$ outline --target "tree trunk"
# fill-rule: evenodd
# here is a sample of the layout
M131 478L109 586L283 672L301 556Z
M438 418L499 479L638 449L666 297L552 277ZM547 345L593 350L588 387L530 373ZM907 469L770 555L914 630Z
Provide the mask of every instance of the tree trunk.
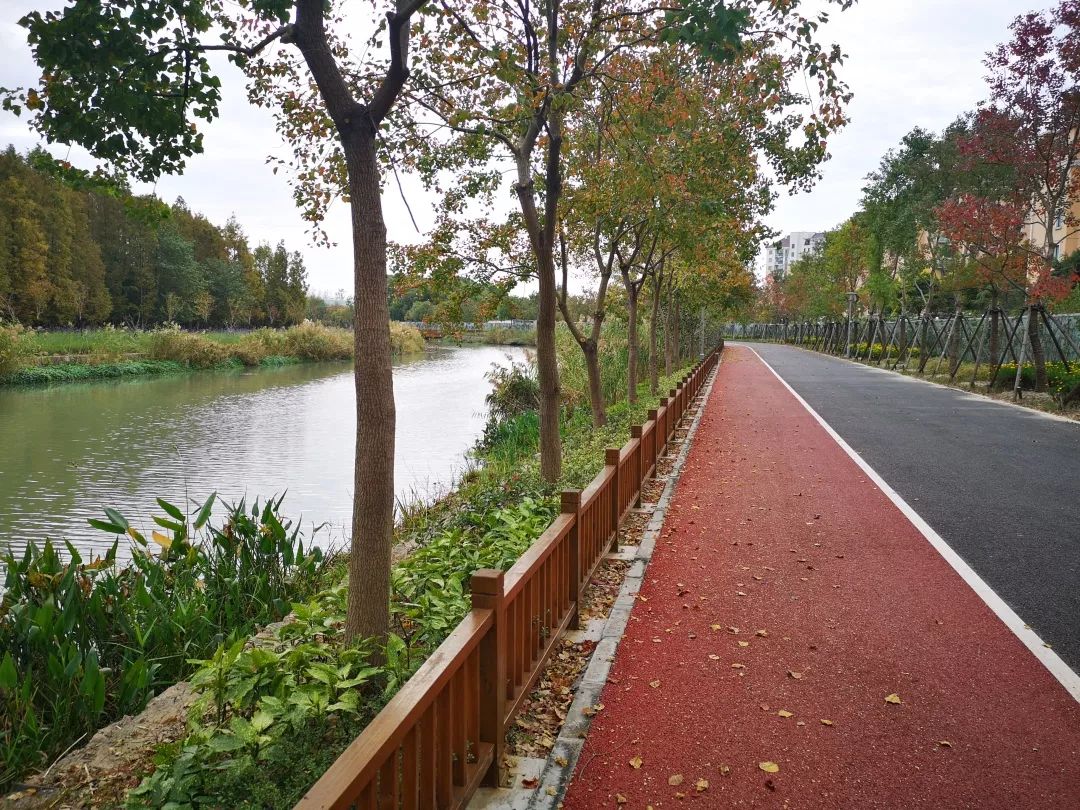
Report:
M992 293L992 297L990 315L989 360L991 369L995 368L998 362L1000 355L1000 313L998 305L998 293L996 289ZM995 382L991 379L991 385Z
M580 344L585 358L590 398L590 402L594 427L600 428L606 424L606 410L601 378L601 374L598 356L598 347L595 341L588 340Z
M1027 324L1029 344L1035 372L1035 390L1041 392L1046 390L1048 386L1048 378L1046 367L1045 351L1042 341L1039 326L1040 320L1038 316L1038 304L1032 304L1029 309L1029 315Z
M963 316L961 302L957 298L955 305L952 328L949 337L947 349L949 360L950 375L955 376L960 364L960 344L962 332L961 325Z
M673 338L674 348L673 355L676 366L680 364L682 359L681 342L681 302L677 297L674 306L674 319Z
M671 299L670 288L667 302L664 308L664 360L665 376L671 376L674 361L673 318L673 303Z
M628 349L628 367L627 384L628 402L635 405L638 400L637 394L638 372L638 330L637 326L638 304L638 293L633 284L629 284L627 289L628 299L628 329L627 333Z
M658 322L660 307L661 288L659 280L654 278L652 307L649 330L649 365L648 369L650 390L651 395L656 396L658 392L658 369L659 365L658 350Z
M555 335L556 319L556 292L554 259L551 245L543 245L538 258L539 282L536 353L538 374L540 407L539 412L540 431L541 477L546 483L555 484L561 475L561 438L559 430L560 393Z
M390 569L393 528L395 430L396 418L392 374L386 266L386 232L380 198L380 174L376 158L375 133L358 126L341 136L348 170L351 205L354 263L354 316L356 419L354 493L346 636L384 639L389 626Z

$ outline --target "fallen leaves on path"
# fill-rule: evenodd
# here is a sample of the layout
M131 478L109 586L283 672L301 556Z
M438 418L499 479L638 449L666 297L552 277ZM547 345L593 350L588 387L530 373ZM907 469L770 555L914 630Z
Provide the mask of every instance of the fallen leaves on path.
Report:
M759 769L767 773L777 773L781 770L777 763L769 761L758 762Z
M887 695L884 699L885 702L891 704L901 704L901 699L899 695L895 693Z
M671 786L677 786L681 785L684 780L683 774L674 774L668 777L668 784Z
M640 756L635 756L629 760L630 766L636 770L640 769L642 767L643 761Z

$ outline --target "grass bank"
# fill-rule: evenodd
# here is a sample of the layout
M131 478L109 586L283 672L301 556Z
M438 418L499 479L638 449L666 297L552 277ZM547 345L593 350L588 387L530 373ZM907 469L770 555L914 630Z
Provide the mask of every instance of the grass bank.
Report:
M285 365L290 363L347 360L353 356L352 331L306 322L283 330L261 329L248 332L220 332L192 333L173 328L144 331L121 329L103 329L78 332L45 332L0 325L0 385L34 385L180 373L201 370ZM414 327L393 322L390 327L392 351L398 356L424 352L424 339Z

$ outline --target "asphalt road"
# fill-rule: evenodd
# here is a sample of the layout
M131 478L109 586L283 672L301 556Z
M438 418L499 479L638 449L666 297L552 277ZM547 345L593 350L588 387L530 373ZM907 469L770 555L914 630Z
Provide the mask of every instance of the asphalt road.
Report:
M1075 671L1080 672L1080 423L1071 424L955 390L798 348L767 344L749 344L830 424L1055 651Z

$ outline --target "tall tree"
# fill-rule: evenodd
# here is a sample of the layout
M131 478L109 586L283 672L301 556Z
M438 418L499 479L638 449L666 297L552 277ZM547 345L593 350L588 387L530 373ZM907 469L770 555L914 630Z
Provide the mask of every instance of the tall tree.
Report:
M354 254L357 430L347 635L385 637L389 620L389 570L393 523L394 408L386 279L386 231L381 208L378 136L408 77L411 23L426 0L396 0L374 40L389 43L388 59L353 57L339 33L345 30L335 7L320 0L251 0L238 6L207 0L70 0L61 12L31 13L22 20L43 76L38 87L3 102L8 109L30 108L36 126L49 140L81 144L97 157L146 180L184 169L185 161L202 150L201 122L218 116L221 84L206 55L222 50L251 76L250 94L259 102L276 105L278 121L304 169L296 179L303 200L304 171L319 172L325 161L311 150L326 148L336 157L331 197L344 195L351 205ZM307 215L317 218L327 200L308 201ZM295 50L276 48L277 42L293 46Z
M1014 172L1016 193L1005 203L1008 208L1026 205L1027 238L1042 260L1029 294L1028 334L1036 376L1036 390L1046 389L1045 352L1035 311L1042 307L1042 298L1049 285L1058 292L1052 266L1058 258L1058 246L1066 237L1080 229L1080 221L1073 212L1073 204L1080 196L1080 0L1060 0L1052 9L1019 15L1010 26L1012 38L989 53L985 63L989 70L990 103L980 111L976 135L968 149L981 161L1006 166ZM1023 248L1026 240L1018 237L1016 246Z

